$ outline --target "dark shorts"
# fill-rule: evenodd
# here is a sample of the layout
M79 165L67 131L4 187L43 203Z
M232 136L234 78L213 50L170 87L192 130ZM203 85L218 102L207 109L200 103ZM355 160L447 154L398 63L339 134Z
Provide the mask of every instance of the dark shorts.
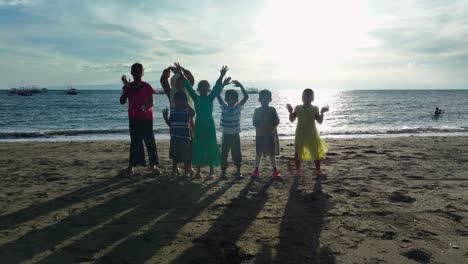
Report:
M266 134L258 135L257 133L256 138L256 155L258 156L262 155L267 156L274 156L279 155L279 146L277 136L274 134Z
M175 137L171 137L170 144L170 148L169 155L170 159L171 159L177 162L187 162L191 161L192 155L192 144L191 139L187 138Z

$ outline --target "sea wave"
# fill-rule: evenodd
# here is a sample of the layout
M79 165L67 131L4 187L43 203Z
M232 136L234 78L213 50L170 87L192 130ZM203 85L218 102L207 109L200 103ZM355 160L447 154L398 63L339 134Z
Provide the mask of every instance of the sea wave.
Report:
M84 138L94 136L106 137L105 135L115 136L116 135L128 135L128 129L105 129L97 130L63 130L41 131L22 131L18 132L12 131L0 131L0 140L28 139L30 140L39 139L70 138L77 137ZM406 127L389 129L384 128L380 129L339 129L331 131L325 131L321 132L321 135L326 136L337 136L382 135L415 134L423 135L426 134L439 134L462 133L468 133L468 127L416 127L412 128ZM169 128L161 128L157 129L153 129L156 137L160 136L169 135ZM252 138L255 134L255 130L244 130L242 133L244 138ZM294 131L291 133L279 133L279 137L289 137L294 136Z
M364 130L360 129L354 130L329 131L320 134L325 135L370 135L401 134L424 134L455 133L468 133L468 127L415 127L411 128L407 127L401 127L403 128L383 129L368 129Z
M0 132L0 139L9 139L30 138L46 138L61 137L66 136L68 137L77 136L96 135L128 134L128 129L104 129L100 130L96 129L97 130L63 130L41 131L22 131L18 132L12 131L4 132ZM154 132L157 133L168 133L170 129L155 129Z

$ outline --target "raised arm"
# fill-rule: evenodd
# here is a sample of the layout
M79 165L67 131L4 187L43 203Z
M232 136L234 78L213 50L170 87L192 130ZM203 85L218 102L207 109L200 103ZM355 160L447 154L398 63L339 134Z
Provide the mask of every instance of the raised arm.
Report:
M292 107L291 104L287 104L286 107L289 113L289 118L290 122L294 122L296 120L297 116L297 114Z
M180 79L181 77L184 81L184 87L187 91L190 96L194 101L196 100L198 96L195 92L192 85L189 81L184 74L184 71L181 65L177 62L173 65L175 66L174 69L175 73L180 75Z
M220 71L220 75L213 89L209 95L213 100L215 96L216 97L221 94L221 92L224 87L224 86L229 84L231 79L232 78L228 77L223 81L223 79L229 69L227 66L223 66Z
M165 94L169 97L170 97L170 87L169 80L171 71L171 67L167 67L163 72L160 78L160 83L162 87Z
M121 78L121 80L124 86L122 88L122 93L120 97L120 104L122 104L122 105L126 103L128 98L127 93L126 95L126 90L130 85L129 81L127 79L126 75L123 75Z
M190 83L192 86L193 87L195 83L194 77L193 77L192 73L188 70L182 67L181 66L182 71L186 77L186 78Z
M238 103L239 105L243 106L249 98L249 96L243 85L239 82L239 81L235 80L231 82L234 83L234 87L238 87L240 88L243 95L243 99Z

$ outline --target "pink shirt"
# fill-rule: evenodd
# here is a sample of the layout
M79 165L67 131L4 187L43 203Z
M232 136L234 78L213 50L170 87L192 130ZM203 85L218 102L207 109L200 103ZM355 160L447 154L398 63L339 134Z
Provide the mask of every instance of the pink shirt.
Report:
M137 90L134 89L130 86L123 88L128 98L128 114L129 118L136 119L154 119L154 114L152 107L144 111L140 108L149 103L153 102L153 95L155 91L151 86L151 85L147 83L142 81L142 88Z

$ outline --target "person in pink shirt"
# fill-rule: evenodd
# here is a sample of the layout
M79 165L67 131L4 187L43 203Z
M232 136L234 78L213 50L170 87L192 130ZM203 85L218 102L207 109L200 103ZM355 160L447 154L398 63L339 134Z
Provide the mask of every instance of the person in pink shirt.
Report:
M124 84L123 90L119 103L124 104L128 101L128 106L129 126L131 145L130 143L129 162L128 168L121 171L121 175L132 175L134 172L134 167L140 165L145 165L145 159L144 155L143 142L145 143L147 149L150 167L156 175L160 173L158 166L159 159L153 131L153 121L154 117L153 106L153 95L155 91L148 82L141 81L144 74L144 70L143 65L139 63L134 63L131 68L131 72L134 82L128 82L125 76L121 77Z

